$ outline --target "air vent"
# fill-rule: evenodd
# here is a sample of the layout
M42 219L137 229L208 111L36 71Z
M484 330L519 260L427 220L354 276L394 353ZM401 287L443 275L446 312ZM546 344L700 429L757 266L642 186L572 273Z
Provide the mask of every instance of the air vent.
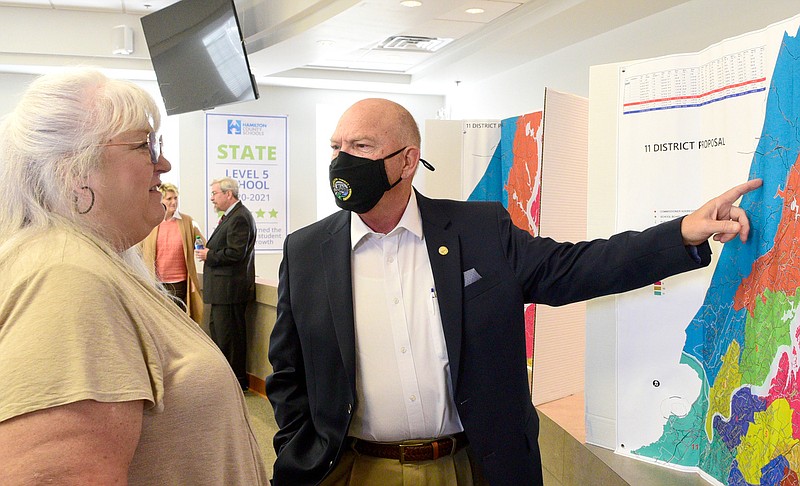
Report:
M391 36L378 45L378 49L411 51L424 52L434 52L451 42L454 39L446 38L439 38L415 36Z

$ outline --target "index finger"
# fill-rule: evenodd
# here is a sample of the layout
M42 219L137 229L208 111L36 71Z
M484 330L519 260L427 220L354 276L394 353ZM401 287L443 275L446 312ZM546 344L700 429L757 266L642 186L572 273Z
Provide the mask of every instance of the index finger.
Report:
M743 195L761 186L763 182L761 178L750 180L742 184L736 186L730 189L718 197L719 200L723 202L732 204Z

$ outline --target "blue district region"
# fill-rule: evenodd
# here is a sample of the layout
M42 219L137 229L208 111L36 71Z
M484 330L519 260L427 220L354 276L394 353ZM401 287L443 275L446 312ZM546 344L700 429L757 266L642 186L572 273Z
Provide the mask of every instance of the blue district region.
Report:
M776 196L778 190L785 187L789 170L794 163L800 149L797 129L800 116L800 81L796 73L800 73L800 40L784 33L783 43L779 52L767 97L765 121L760 140L751 164L750 178L760 178L764 181L761 189L745 194L740 205L746 210L751 222L750 238L744 246L738 239L727 243L724 247L703 304L686 330L687 337L684 352L696 358L703 364L709 384L713 386L725 353L734 338L743 345L747 309L736 311L732 308L734 295L743 278L749 275L754 262L772 248L782 212L783 201Z
M745 481L741 472L738 467L738 461L734 461L728 480L728 486L776 486L781 485L781 480L785 477L786 472L789 468L788 460L783 456L779 456L771 460L766 466L761 469L762 475L759 485L754 485Z
M503 176L501 155L502 149L500 144L498 144L483 175L467 199L469 201L500 201L507 209L507 191L504 190L505 185Z
M513 146L516 135L518 117L511 117L501 121L501 137L488 166L482 177L467 199L469 201L499 201L508 209L508 193L506 188L510 171L514 162Z
M753 486L752 484L747 482L744 478L738 466L738 461L734 461L731 468L727 482L728 486Z
M766 400L751 393L750 387L746 387L737 391L732 398L731 403L731 416L729 420L725 421L719 416L714 416L714 428L729 449L734 449L740 444L741 440L747 433L750 423L754 423L754 416L756 412L761 412L765 411L767 406Z

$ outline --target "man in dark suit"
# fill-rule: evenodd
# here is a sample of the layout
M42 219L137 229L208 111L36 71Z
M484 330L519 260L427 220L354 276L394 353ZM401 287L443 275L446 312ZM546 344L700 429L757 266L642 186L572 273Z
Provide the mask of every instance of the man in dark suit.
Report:
M342 211L287 236L280 272L276 324L270 340L269 356L273 369L266 386L279 429L274 439L276 454L274 486L383 484L470 485L542 485L537 416L528 394L523 303L559 305L644 286L669 275L709 265L711 252L707 240L713 233L719 241L748 237L749 223L743 211L731 203L760 184L758 180L737 186L688 216L641 232L626 232L606 240L573 244L532 237L512 224L506 210L498 203L469 203L425 198L410 185L420 159L420 134L412 116L402 107L387 100L369 99L357 103L344 113L332 138L331 185Z
M229 178L215 180L211 185L211 200L217 212L224 212L219 224L208 240L205 248L195 251L196 258L204 262L203 273L203 302L211 305L209 327L211 337L225 355L244 391L248 389L246 370L247 336L245 315L248 303L255 299L255 274L254 251L256 239L256 228L252 214L238 199L239 187L236 180Z

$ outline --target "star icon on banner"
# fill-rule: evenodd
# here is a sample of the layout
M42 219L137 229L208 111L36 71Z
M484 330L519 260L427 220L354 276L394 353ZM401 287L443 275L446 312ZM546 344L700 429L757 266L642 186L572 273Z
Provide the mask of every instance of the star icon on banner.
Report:
M271 218L277 218L278 211L274 209L273 209L269 211L269 214Z
M263 218L265 214L265 212L264 210L259 208L255 213L258 218Z

